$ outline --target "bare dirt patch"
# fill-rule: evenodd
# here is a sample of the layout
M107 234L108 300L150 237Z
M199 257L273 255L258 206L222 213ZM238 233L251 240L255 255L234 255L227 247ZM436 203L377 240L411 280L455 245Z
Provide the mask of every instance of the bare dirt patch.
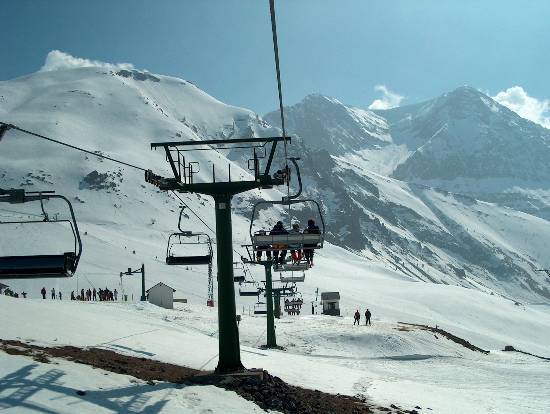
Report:
M489 355L490 351L480 348L472 344L466 340L450 333L438 327L431 327L427 325L408 323L402 322L398 322L399 326L395 329L402 331L410 331L412 326L417 329L426 330L440 335L445 337L450 340L464 347L473 351L480 352Z
M154 385L154 381L160 381L188 385L213 385L235 392L245 399L252 401L265 410L274 410L284 413L348 413L352 414L367 413L389 413L402 414L406 413L417 414L416 410L405 410L396 405L382 407L369 403L364 397L358 396L354 397L337 394L331 394L291 385L265 371L259 376L232 377L213 375L190 368L144 358L124 355L108 350L96 348L84 349L72 346L52 347L42 347L18 341L0 339L0 350L12 355L23 355L44 363L50 362L50 358L60 358L112 372L132 376Z

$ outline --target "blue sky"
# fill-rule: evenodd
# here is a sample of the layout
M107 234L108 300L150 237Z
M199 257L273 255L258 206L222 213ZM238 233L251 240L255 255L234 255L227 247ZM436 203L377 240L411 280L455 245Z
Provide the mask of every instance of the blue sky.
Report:
M542 0L345 0L277 0L277 5L285 104L295 103L309 93L318 92L335 97L345 103L366 108L383 93L383 89L374 90L376 85L384 85L406 104L433 97L465 84L487 91L493 96L516 85L540 102L550 97L550 54L548 44L550 37L550 1ZM48 52L57 49L78 57L111 62L131 62L135 67L191 80L204 90L225 102L249 108L262 114L276 107L276 89L269 17L268 0L159 0L154 2L141 0L48 0L0 0L3 18L0 27L0 80L6 80L36 71L42 66Z

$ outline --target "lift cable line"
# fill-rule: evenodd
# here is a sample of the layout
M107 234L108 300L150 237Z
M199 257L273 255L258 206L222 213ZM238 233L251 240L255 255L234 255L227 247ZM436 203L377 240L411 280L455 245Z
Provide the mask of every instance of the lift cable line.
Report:
M278 41L274 0L269 0L270 6L271 27L272 29L273 45L278 92L279 108L280 112L282 135L286 137L286 132L284 114L284 109L282 93L282 86L280 70L280 65ZM285 138L284 143L285 165L286 174L289 174L287 142ZM286 182L287 190L287 198L290 199L290 181L288 178ZM291 206L289 203L288 208L288 215L290 221L291 219Z
M5 132L11 129L19 131L35 137L43 139L66 147L76 150L117 163L133 168L143 171L148 171L141 167L106 156L93 151L88 150L80 147L69 144L65 142L42 135L16 126L12 124L5 123L0 120L0 140Z

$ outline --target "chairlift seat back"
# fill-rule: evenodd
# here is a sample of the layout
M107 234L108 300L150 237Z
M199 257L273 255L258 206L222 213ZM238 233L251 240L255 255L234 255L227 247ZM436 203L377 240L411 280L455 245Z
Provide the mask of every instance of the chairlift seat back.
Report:
M296 246L311 245L312 248L322 242L322 235L314 233L305 233L301 234L277 234L273 235L257 234L253 235L252 240L255 249L266 250L266 245L292 245Z
M166 264L171 265L207 265L211 263L212 259L212 255L202 255L200 256L168 256L166 259Z
M267 315L267 310L263 309L257 309L259 310L254 310L254 314L259 315Z
M247 291L239 290L239 295L241 296L245 296L254 297L258 296L260 292L258 290L252 291Z
M0 279L22 279L45 278L70 277L74 274L77 257L75 253L70 252L65 254L52 255L16 256L10 256L0 257Z
M281 272L290 271L304 271L309 269L309 266L307 262L301 262L299 263L290 263L274 264L274 270L277 271Z
M290 276L285 276L281 275L280 277L280 281L283 282L291 282L289 283L296 282L304 282L305 280L305 275L303 274L299 276L292 275Z

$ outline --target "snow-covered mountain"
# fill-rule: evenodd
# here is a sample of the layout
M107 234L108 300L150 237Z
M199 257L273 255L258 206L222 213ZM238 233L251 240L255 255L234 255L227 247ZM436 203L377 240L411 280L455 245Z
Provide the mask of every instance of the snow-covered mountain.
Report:
M288 111L289 127L299 137L291 147L292 154L302 156L306 193L320 200L325 211L330 242L353 250L372 260L380 261L416 280L460 285L505 295L519 300L540 301L542 297L550 297L545 276L534 269L550 266L543 248L550 240L550 223L540 218L475 199L395 179L384 175L401 168L431 141L422 137L419 118L432 119L432 111L457 120L464 111L447 108L458 99L443 97L426 104L389 111L385 118L379 113L348 107L333 99L315 95ZM163 154L149 150L149 142L172 140L276 135L279 131L251 111L223 104L184 80L132 70L85 67L43 72L0 83L0 119L86 148L90 148L166 175L170 175ZM166 235L176 227L179 204L172 196L145 184L141 172L10 131L0 146L0 174L2 187L24 187L28 189L54 189L70 196L75 202L87 246L82 263L82 274L97 275L99 280L113 280L112 267L120 268L121 257L128 262L148 259L155 272L168 275L172 270L162 266ZM236 211L244 215L235 217L235 245L245 243L250 201L276 195L257 191L235 199ZM244 177L248 172L219 152L207 151L196 154L202 167L197 180L210 179L211 165L231 164L233 176ZM213 223L211 200L189 194L185 200L209 222ZM18 239L27 241L23 246L3 241L2 250L22 250L33 244L32 235L24 234ZM189 292L189 281L201 285L200 273L184 281L170 276L176 288ZM409 128L417 133L409 144L404 133L394 133L395 125L401 125L410 118ZM472 90L462 88L448 95L471 96ZM189 215L189 227L198 230L203 227ZM277 118L272 114L265 117L276 125ZM110 254L105 254L105 242L111 246ZM480 110L489 106L480 99ZM511 111L501 111L515 120Z
M374 112L346 106L335 99L313 94L285 111L290 132L300 136L309 192L320 196L325 202L333 242L388 261L413 277L446 283L482 286L504 291L514 297L522 297L527 291L550 298L546 278L534 270L548 266L546 256L541 249L548 237L548 223L544 211L548 187L544 181L550 174L544 159L549 155L550 131L522 118L475 89L463 87L430 101L390 110ZM278 111L264 116L271 124L278 125Z

